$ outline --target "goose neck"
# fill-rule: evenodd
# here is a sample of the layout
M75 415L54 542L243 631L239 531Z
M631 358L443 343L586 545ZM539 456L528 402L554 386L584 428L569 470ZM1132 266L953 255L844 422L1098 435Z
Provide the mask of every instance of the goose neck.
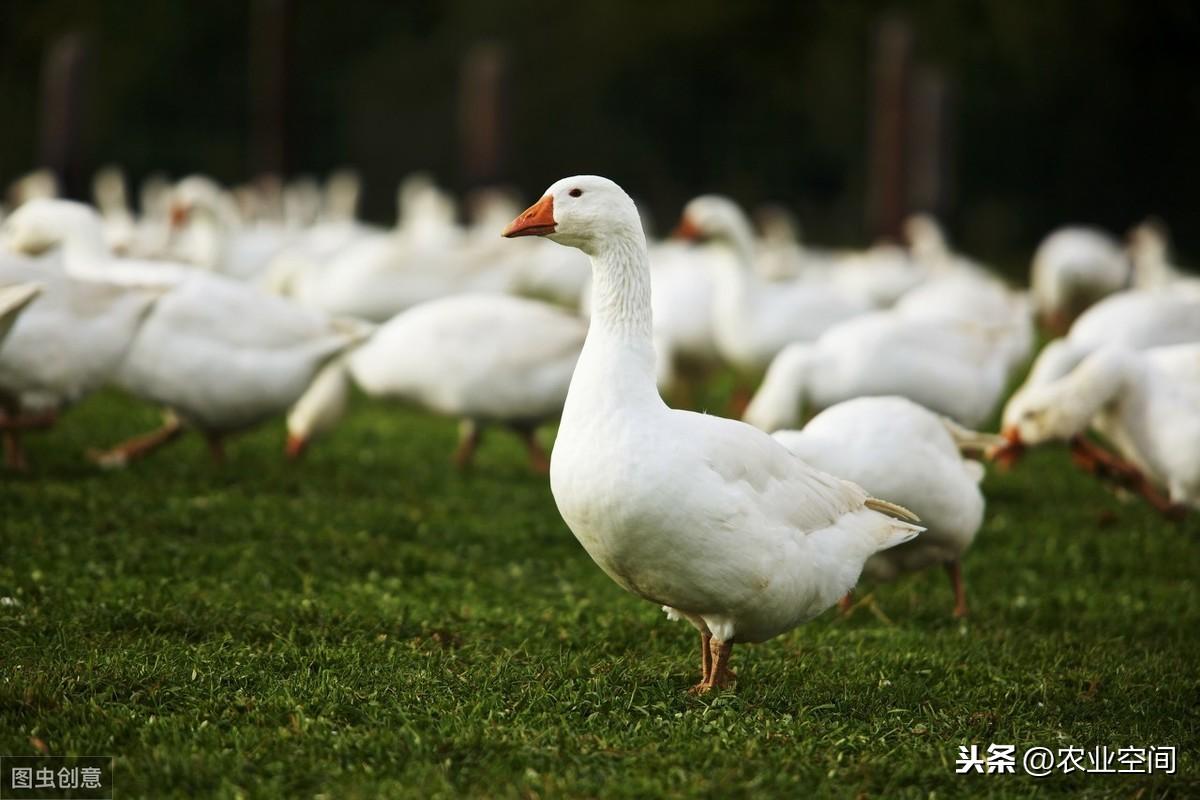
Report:
M591 254L593 277L593 302L591 330L606 338L623 340L633 343L652 343L651 283L648 259L644 236L629 235L613 238L601 244Z

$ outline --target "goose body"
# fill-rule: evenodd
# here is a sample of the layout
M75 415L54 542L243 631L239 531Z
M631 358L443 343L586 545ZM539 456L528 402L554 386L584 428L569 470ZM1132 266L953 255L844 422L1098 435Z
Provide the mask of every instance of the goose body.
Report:
M25 409L60 410L112 381L148 311L160 296L160 291L122 287L75 279L64 273L58 256L46 256L36 259L0 257L0 283L35 282L41 287L40 297L15 320L0 355L0 394L6 394Z
M907 399L893 396L857 398L831 406L812 418L802 430L776 431L774 438L813 467L857 483L873 495L887 497L917 513L928 530L914 540L871 556L863 573L873 580L887 580L936 565L947 565L957 577L957 565L975 537L983 520L985 501L978 485L984 474L982 465L962 455L965 449L981 450L997 438L969 431ZM966 614L965 596L960 594L956 614Z
M1045 324L1061 333L1077 316L1098 300L1128 286L1130 279L1130 264L1124 252L1113 238L1100 230L1084 227L1066 227L1055 231L1046 237L1035 252L1031 268L1031 292L1037 312Z
M972 428L982 424L1000 400L1008 373L1008 357L1003 340L990 330L962 321L916 318L886 310L853 319L832 328L814 343L789 345L775 358L745 413L744 420L766 431L797 427L806 409L822 409L858 396L901 395Z
M1094 351L1063 377L1037 386L1010 401L1005 424L1006 435L1012 442L1029 446L1052 440L1071 439L1092 428L1103 436L1127 460L1158 486L1165 487L1172 502L1200 509L1200 342L1138 351L1114 344Z
M697 688L704 691L729 681L727 661L733 643L765 641L821 613L853 585L866 559L881 549L907 541L921 529L874 510L888 505L871 499L860 487L813 469L768 436L740 422L667 408L655 387L649 271L645 239L634 203L615 183L595 176L579 176L554 183L539 202L507 227L505 236L540 235L584 251L592 258L594 295L591 325L569 389L551 461L551 488L563 519L595 562L620 586L688 620L701 631L705 677Z
M566 389L586 332L584 321L545 303L502 295L461 295L424 303L386 323L350 357L349 366L356 383L371 395L409 399L442 414L502 422L539 421L557 415L563 405Z
M461 467L469 464L483 427L493 424L508 425L524 435L534 467L545 468L545 458L532 434L537 426L561 413L570 379L588 326L582 319L543 302L502 295L459 295L426 302L400 314L377 329L370 339L345 357L341 377L335 364L326 371L288 417L290 447L297 454L311 438L331 428L341 415L349 377L369 396L407 401L443 415L460 418L463 422L458 460Z
M117 374L118 384L140 397L172 408L187 422L206 432L223 433L245 429L287 410L305 390L322 364L354 341L351 333L332 324L327 317L221 276L196 273L162 297L147 316Z

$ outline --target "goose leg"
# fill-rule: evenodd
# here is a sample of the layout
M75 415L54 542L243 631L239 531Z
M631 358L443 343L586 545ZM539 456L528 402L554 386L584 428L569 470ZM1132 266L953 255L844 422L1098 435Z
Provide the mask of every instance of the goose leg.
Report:
M482 428L474 419L462 419L459 425L459 440L453 459L456 467L461 470L466 470L472 465L475 451L482 437Z
M35 429L46 429L51 427L57 422L57 411L53 410L35 414L20 414L19 404L14 400L6 400L0 404L0 432L3 443L6 467L15 471L25 471L28 467L26 453L21 440L21 431Z
M1130 463L1083 436L1077 436L1072 439L1070 444L1072 457L1076 465L1102 478L1130 481L1140 477L1140 470Z
M536 428L529 427L518 430L526 445L530 467L536 474L548 474L550 466L549 458L536 437Z
M1142 496L1155 509L1169 518L1175 519L1179 518L1179 509L1133 464L1082 436L1077 436L1071 440L1071 451L1073 459L1078 466L1102 479L1106 479L1128 487Z
M733 643L719 641L714 638L709 642L712 660L709 679L703 683L700 691L705 692L711 689L725 687L731 685L737 677L728 666L733 647Z
M965 587L962 576L961 563L957 559L946 563L945 567L954 591L955 603L953 614L955 618L962 618L967 616L969 612L966 598Z
M839 612L843 615L849 614L853 605L853 589L850 589L838 602L838 606Z
M173 414L168 416L162 427L149 433L134 437L104 451L89 451L88 458L102 467L123 467L150 454L150 453L177 438L183 431L182 423Z

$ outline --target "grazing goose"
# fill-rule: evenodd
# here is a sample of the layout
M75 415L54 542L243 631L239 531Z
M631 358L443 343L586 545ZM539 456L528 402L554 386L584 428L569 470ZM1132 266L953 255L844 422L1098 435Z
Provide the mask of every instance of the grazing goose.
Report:
M1050 330L1058 334L1065 332L1076 317L1098 300L1128 286L1130 279L1130 263L1116 240L1102 231L1086 227L1065 227L1050 233L1035 251L1031 267L1031 293L1036 311L1042 323Z
M917 513L928 530L912 541L876 554L867 561L863 572L871 580L885 581L938 564L946 567L955 596L954 616L963 617L968 611L960 564L961 558L974 539L983 519L985 501L978 485L984 474L982 464L967 457L1004 442L1000 437L971 431L906 399L893 396L859 398L834 405L811 419L802 430L778 431L773 437L810 465L855 482L874 495L885 496Z
M17 317L0 353L0 405L4 409L6 462L11 468L23 469L27 460L18 434L23 430L50 427L62 411L113 380L149 310L161 294L159 290L123 287L74 279L63 271L58 254L32 259L0 255L0 283L37 282L42 288L41 296ZM10 241L16 238L15 226L29 211L15 213L6 226Z
M667 407L656 390L647 245L635 204L618 185L600 176L579 176L559 181L503 231L506 237L538 235L585 252L593 264L592 320L569 389L551 461L551 488L563 520L597 564L624 589L664 607L670 617L688 619L701 633L702 679L694 690L703 692L730 683L729 659L734 643L766 641L814 617L836 602L855 583L866 559L880 550L908 541L922 529L881 512L898 513L915 520L909 511L868 496L860 487L812 468L767 435L740 422Z
M750 224L739 207L726 197L705 195L694 199L686 206L676 233L686 239L711 241L724 251L713 272L713 329L718 351L727 362L746 373L761 373L781 349L793 342L813 340L834 324L869 310L867 302L823 283L806 281L768 282L759 277L755 268L755 242Z
M746 409L743 420L765 431L797 427L808 409L821 409L859 396L901 395L971 428L983 424L999 403L1006 383L1010 358L1007 327L991 328L953 319L927 319L893 311L880 311L850 320L833 327L813 343L796 343L785 348L771 364L762 383Z
M549 463L535 436L537 427L560 413L587 328L584 320L543 302L501 295L460 295L428 302L408 310L381 326L365 343L326 370L288 416L289 454L294 457L302 453L308 441L332 427L343 413L348 385L347 372L368 396L406 400L440 414L461 419L460 442L454 459L461 469L470 465L485 426L497 424L513 429L524 438L534 470L545 471Z
M1155 290L1125 290L1109 296L1092 306L1076 320L1065 337L1049 342L1038 355L1025 381L1014 393L1007 404L1002 418L1005 426L1013 426L1024 395L1038 386L1052 382L1066 375L1090 354L1106 346L1118 346L1136 350L1180 344L1200 342L1200 294L1159 289ZM1012 460L1017 451L1010 449L1004 459Z
M1160 511L1173 514L1183 505L1200 508L1200 342L1138 351L1114 344L1093 352L1062 378L1034 386L1011 400L1005 414L1004 434L1010 443L999 451L1000 455L1019 453L1021 448L1053 440L1070 440L1076 461L1089 470L1131 485ZM1083 436L1091 428L1101 435L1120 455L1114 456ZM1167 497L1162 497L1158 487L1166 487Z
M289 408L301 396L323 363L360 338L361 330L226 277L178 265L112 258L104 245L99 218L89 207L67 201L40 200L25 205L6 221L12 240L28 250L61 243L66 275L73 280L115 291L135 289L159 293L122 349L112 380L138 397L168 407L173 413L161 429L94 455L94 459L105 466L120 466L143 456L180 435L186 422L206 435L214 459L223 459L222 440L226 434L248 428Z

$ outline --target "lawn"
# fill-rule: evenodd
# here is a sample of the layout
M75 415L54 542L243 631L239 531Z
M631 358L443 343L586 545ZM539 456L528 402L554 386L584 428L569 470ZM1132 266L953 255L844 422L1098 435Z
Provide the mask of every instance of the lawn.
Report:
M834 612L767 644L734 650L737 689L697 698L685 691L699 678L694 631L618 588L593 565L558 518L545 478L528 473L518 441L500 432L485 440L475 471L461 475L449 467L455 423L357 398L354 414L299 465L283 461L281 423L233 441L228 466L216 469L195 437L124 472L99 472L80 457L86 447L115 441L156 423L156 411L107 393L72 411L55 431L30 438L33 469L26 475L0 477L0 596L15 599L0 606L0 754L108 754L116 757L116 797L730 797L1196 796L1200 684L1200 518L1178 525L1161 520L1141 504L1122 500L1073 470L1062 448L1035 453L1015 472L988 476L988 521L964 563L973 616L956 622L946 577L937 571L871 590L882 616L863 608L846 620ZM959 744L1065 747L1175 745L1180 757L1175 776L1050 775L955 775Z

